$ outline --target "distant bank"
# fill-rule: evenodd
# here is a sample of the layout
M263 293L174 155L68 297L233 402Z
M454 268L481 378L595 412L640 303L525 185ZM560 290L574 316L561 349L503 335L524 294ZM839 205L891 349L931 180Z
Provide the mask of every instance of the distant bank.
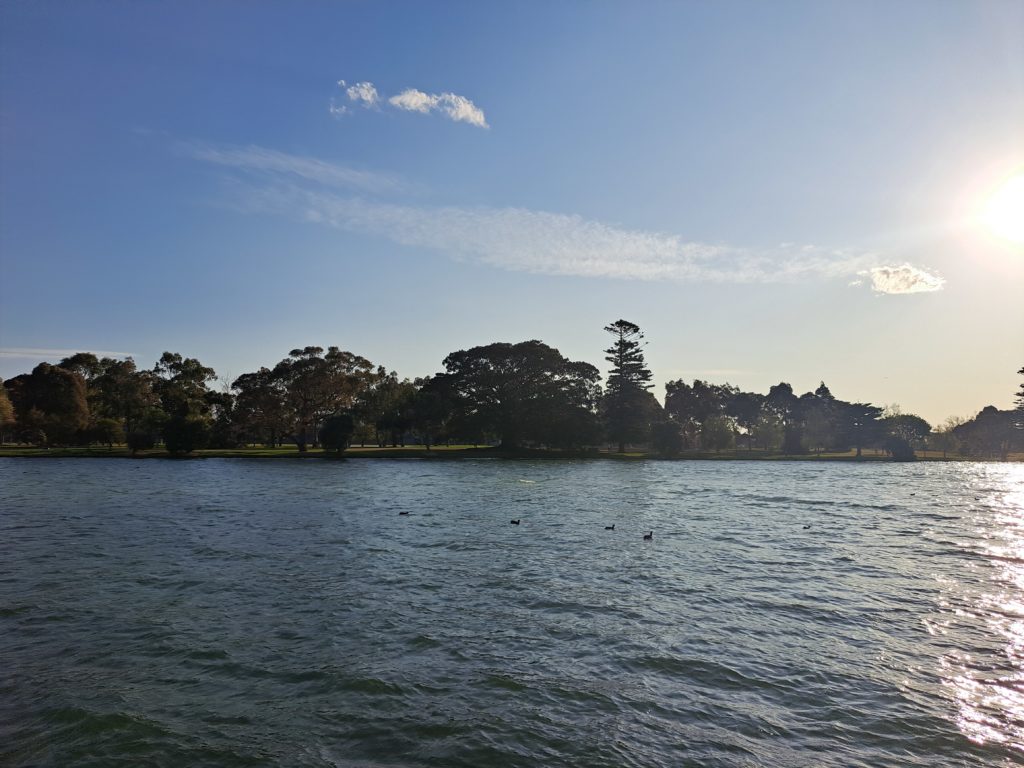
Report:
M895 460L882 450L865 450L859 458L854 451L790 454L760 450L735 449L719 451L687 451L671 458L642 451L615 452L602 450L580 451L529 449L509 451L494 447L460 445L456 446L432 446L429 450L421 446L389 447L350 447L340 458L363 459L409 459L432 460L489 459L587 459L620 461L643 460L674 461L702 460L719 461L799 461L888 462ZM126 446L116 446L110 449L95 447L61 448L44 448L25 446L0 446L0 458L120 458L181 460L215 458L334 460L339 457L314 448L300 453L295 446L270 448L254 447L231 449L198 449L185 456L173 455L162 449L153 449L132 453ZM917 461L979 461L976 457L961 456L939 451L917 451ZM1024 453L1012 453L1006 460L1011 462L1024 461Z

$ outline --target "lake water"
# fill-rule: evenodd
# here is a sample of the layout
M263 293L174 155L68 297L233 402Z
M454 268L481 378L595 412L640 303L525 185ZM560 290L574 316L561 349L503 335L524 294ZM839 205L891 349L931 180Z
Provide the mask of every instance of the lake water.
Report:
M916 463L509 461L69 460L3 459L0 467L0 765L27 766L1010 766L1024 762L1024 465Z

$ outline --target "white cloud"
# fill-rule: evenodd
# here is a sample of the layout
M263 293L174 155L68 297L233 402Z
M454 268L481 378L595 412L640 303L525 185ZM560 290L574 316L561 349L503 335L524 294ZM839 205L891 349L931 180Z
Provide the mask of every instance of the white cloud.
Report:
M365 107L371 107L376 105L379 99L378 92L372 83L363 81L355 84L346 89L346 94L350 100L357 103L361 103ZM339 85L344 84L344 81L339 81Z
M439 94L429 94L414 88L407 88L398 94L387 99L387 104L397 109L425 114L437 112L456 122L463 122L482 128L489 128L483 111L466 97L450 92L443 92ZM363 81L350 86L343 79L337 81L338 87L345 89L345 93L350 101L367 108L378 107L382 100L382 96L371 82ZM348 107L338 104L333 97L329 105L329 113L336 117L350 113Z
M437 94L428 94L413 88L409 88L390 98L389 103L397 108L408 111L413 111L425 114L435 110L441 112L455 122L465 122L478 127L489 128L482 110L470 100L462 96L448 92Z
M258 171L270 181L261 185L246 177L235 180L232 203L237 210L255 214L278 214L347 231L382 237L399 244L439 251L455 258L482 263L509 270L541 274L684 282L771 283L842 279L856 285L868 274L875 292L910 293L940 289L945 280L912 265L880 266L881 256L868 252L789 243L761 249L692 241L676 234L623 228L573 215L518 208L406 205L333 192L325 187L357 188L362 193L391 193L409 187L387 176L358 171L312 159L251 146L239 149L192 147L190 154L198 159L249 172Z
M942 289L945 283L945 279L907 263L896 266L877 266L861 273L870 275L873 291L886 294L908 294L937 291Z
M78 348L74 349L19 348L0 348L0 358L35 359L52 359L59 360L82 352L91 353L99 357L122 358L131 357L133 353L101 350L85 349Z
M254 213L278 213L348 231L383 237L404 245L439 251L460 259L475 261L509 270L552 275L570 275L626 279L741 283L784 282L849 276L868 267L874 259L869 255L790 245L759 251L723 245L688 241L676 235L619 228L577 216L518 208L409 206L334 195L290 185L280 185L259 189L249 188L240 209Z
M430 95L418 90L410 88L389 99L389 103L398 108L408 111L414 111L426 114L431 110L436 108L438 104L438 97Z
M216 147L208 145L183 143L178 145L180 150L194 158L215 164L249 171L262 172L276 176L291 176L330 186L356 189L377 193L401 191L408 188L407 184L399 178L386 174L358 170L308 157L292 155L252 145L245 147Z

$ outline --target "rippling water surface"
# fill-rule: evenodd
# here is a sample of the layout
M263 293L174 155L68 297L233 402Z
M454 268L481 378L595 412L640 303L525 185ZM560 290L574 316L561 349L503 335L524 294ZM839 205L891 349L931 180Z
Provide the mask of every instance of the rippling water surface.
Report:
M4 460L0 469L0 763L18 766L1010 766L1024 762L1024 466L989 464L877 464L757 462L244 461Z

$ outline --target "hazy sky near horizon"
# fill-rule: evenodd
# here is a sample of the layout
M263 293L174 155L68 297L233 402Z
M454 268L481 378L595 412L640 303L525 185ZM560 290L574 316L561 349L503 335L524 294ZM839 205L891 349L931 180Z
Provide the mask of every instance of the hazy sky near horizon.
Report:
M605 325L621 317L641 325L661 399L665 380L703 378L762 392L783 379L803 393L824 380L838 398L899 405L932 421L1011 404L1024 354L1024 245L994 236L975 219L998 184L1024 170L1024 3L987 2L451 3L36 2L0 4L0 376L7 378L77 350L132 355L146 368L166 349L198 358L227 378L274 363L294 347L339 345L410 377L437 372L447 352L480 344L538 338L604 370Z

